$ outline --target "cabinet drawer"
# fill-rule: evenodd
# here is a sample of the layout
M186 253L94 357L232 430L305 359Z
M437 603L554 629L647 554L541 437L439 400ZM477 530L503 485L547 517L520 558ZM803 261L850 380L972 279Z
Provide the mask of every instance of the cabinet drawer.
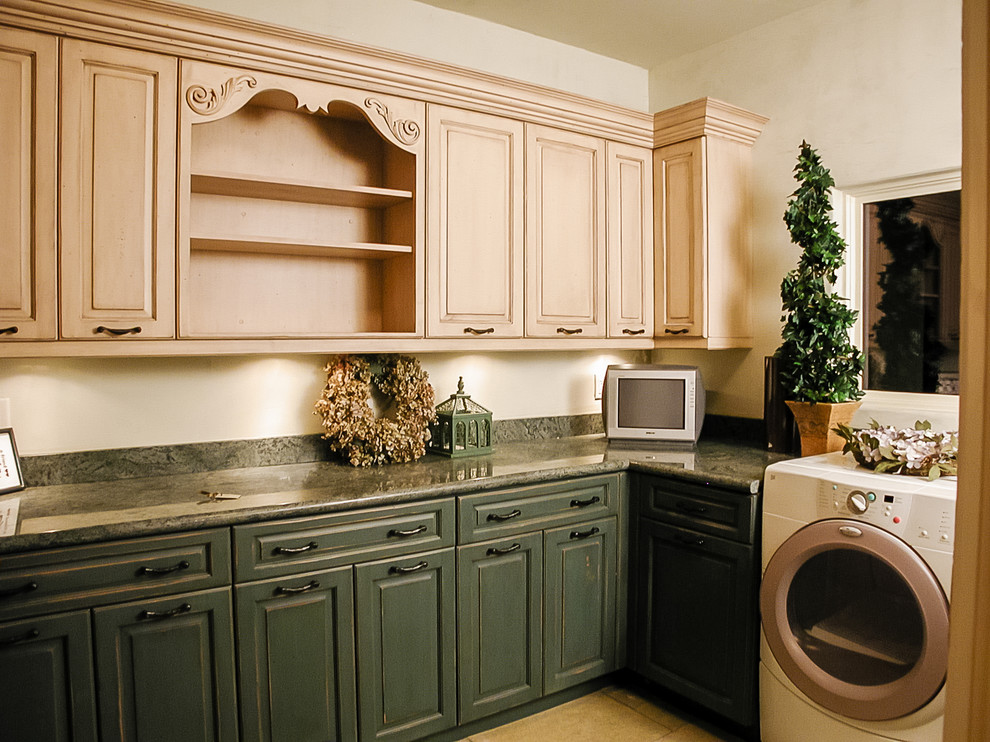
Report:
M709 487L651 477L640 477L638 491L639 507L642 515L672 524L746 543L754 543L757 515L757 496Z
M466 543L484 540L616 514L618 506L619 478L616 474L567 481L554 484L510 489L490 493L461 497L459 503L459 542Z
M29 553L0 557L0 620L100 605L225 585L230 582L230 543L227 528L187 534L170 535Z
M421 550L454 545L454 500L449 499L429 502L356 511L252 525L234 527L235 580L245 581L400 555Z

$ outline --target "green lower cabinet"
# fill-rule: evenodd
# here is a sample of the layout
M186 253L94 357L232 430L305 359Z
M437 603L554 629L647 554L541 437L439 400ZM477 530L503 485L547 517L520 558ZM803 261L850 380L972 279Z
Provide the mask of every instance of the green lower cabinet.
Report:
M235 588L237 623L241 725L241 739L245 742L354 742L357 738L356 688L354 651L352 570L350 566L240 585Z
M580 683L616 669L616 638L617 550L615 517L544 531L544 692L549 694Z
M238 738L230 588L220 588L100 608L93 611L101 739L105 742L234 742Z
M506 539L459 547L457 552L458 570L458 622L459 702L460 722L465 723L538 698L542 695L542 654L543 533L538 532Z
M457 721L456 715L455 556L453 547L440 550L360 564L355 567L355 587L360 740L412 740L453 727Z
M93 742L97 741L95 695L92 667L92 647L89 611L79 611L0 624L0 739L39 742Z

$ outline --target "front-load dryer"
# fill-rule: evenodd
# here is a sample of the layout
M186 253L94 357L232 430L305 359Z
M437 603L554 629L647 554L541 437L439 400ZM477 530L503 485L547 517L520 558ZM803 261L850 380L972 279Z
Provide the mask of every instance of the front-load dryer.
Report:
M884 739L902 742L940 742L942 738L956 483L954 477L936 480L871 472L839 453L775 463L766 470L763 503L760 694L762 742L873 742Z

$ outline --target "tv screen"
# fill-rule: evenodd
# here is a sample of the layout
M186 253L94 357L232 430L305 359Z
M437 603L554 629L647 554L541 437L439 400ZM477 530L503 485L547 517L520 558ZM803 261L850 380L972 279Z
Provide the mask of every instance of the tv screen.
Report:
M686 426L684 416L686 407L685 403L686 383L683 379L637 378L619 378L618 383L617 423L620 428L650 428L676 430L683 430Z

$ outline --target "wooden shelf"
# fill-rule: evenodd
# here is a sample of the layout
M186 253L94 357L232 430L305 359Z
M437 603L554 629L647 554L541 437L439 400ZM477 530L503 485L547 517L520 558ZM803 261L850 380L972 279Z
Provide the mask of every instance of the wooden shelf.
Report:
M368 208L385 208L409 201L414 197L411 191L367 186L330 186L302 181L280 180L228 173L203 173L191 174L191 191L195 193L329 205Z
M190 237L190 250L206 251L273 254L350 258L374 260L412 254L413 246L376 243L327 243L305 242L278 237L258 236L228 236L210 235Z

